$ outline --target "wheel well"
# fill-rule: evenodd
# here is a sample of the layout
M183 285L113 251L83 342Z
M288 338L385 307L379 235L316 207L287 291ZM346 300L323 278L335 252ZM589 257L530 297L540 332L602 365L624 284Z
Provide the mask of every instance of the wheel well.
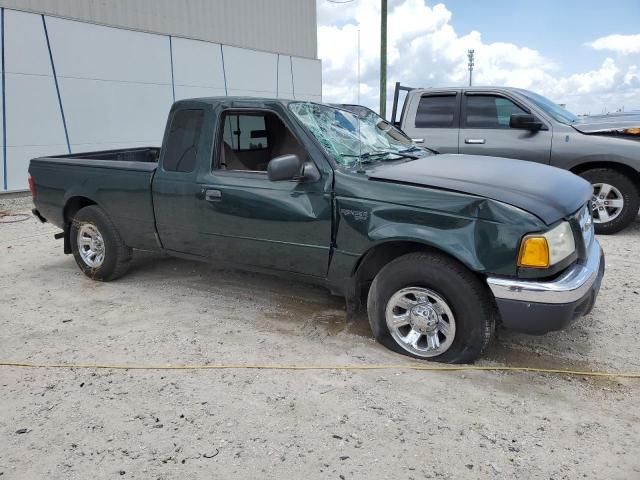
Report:
M63 216L65 223L70 223L71 221L79 210L87 206L96 204L97 203L87 197L77 196L69 199L66 204L63 211Z
M592 162L578 165L570 169L572 173L579 175L589 170L600 168L606 168L615 170L631 179L640 190L640 172L624 164L613 162L601 161L599 162Z
M362 256L356 265L352 277L354 282L353 289L358 301L365 299L372 281L381 269L390 262L399 257L409 253L418 252L436 252L446 256L454 261L459 262L456 258L438 249L418 242L404 241L391 241L373 247Z

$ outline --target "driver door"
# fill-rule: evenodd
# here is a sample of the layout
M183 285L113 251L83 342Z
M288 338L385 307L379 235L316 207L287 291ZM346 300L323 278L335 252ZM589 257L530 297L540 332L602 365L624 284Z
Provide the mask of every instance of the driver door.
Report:
M222 112L214 154L212 170L200 178L199 225L200 236L209 257L240 265L278 270L320 277L325 277L328 268L332 223L331 194L331 174L322 170L317 181L269 181L266 171L269 159L286 154L297 154L303 161L314 162L292 130L275 111L267 109L238 109Z

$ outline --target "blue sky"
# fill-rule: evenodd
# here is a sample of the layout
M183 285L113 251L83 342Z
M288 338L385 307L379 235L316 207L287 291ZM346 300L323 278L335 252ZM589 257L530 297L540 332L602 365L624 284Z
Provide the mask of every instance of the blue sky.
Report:
M470 47L476 50L475 84L512 86L530 89L546 96L579 114L600 113L624 109L640 109L640 0L582 1L573 0L501 1L444 0L440 2L420 0L389 0L388 35L388 98L395 80L411 86L460 86L468 81L466 53ZM318 16L318 54L323 63L323 98L328 101L355 102L360 91L361 104L378 108L379 68L380 0L357 0L344 4L331 3L327 0L317 0ZM358 57L360 57L360 83L357 79ZM357 46L358 30L361 38L359 56Z
M591 0L548 0L526 1L484 0L480 1L462 0L447 0L442 2L452 11L451 25L461 34L474 30L480 31L485 42L513 42L534 48L557 63L561 74L566 75L583 70L590 70L598 67L606 57L608 53L595 51L584 45L589 41L612 34L636 34L640 32L640 0L595 1ZM426 2L433 5L439 2Z

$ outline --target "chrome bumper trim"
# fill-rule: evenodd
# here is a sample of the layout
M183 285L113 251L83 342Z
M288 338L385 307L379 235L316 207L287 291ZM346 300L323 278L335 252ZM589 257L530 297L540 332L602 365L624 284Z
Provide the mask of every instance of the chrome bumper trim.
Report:
M538 281L491 277L487 278L487 282L496 298L529 302L559 304L570 303L578 300L588 293L598 276L602 252L601 248L597 240L593 240L589 249L586 263L575 264L557 278L551 281Z

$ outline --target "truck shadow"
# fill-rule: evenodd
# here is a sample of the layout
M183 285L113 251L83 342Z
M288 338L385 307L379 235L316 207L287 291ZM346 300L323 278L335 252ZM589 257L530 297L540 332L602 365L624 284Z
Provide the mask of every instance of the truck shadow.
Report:
M304 336L320 342L325 338L340 335L349 335L365 339L373 339L365 310L361 311L347 322L344 300L331 294L323 288L270 275L220 268L214 265L141 252L135 253L130 272L120 281L136 283L142 281L149 283L158 282L166 287L169 277L172 289L190 289L218 300L233 302L245 301L260 312L261 327L283 334ZM479 360L480 365L492 365L590 371L597 369L583 354L578 359L559 348L553 336L560 333L552 333L544 337L530 337L499 330L497 338ZM572 327L561 334L577 338L586 334L580 327ZM611 385L610 381L593 380Z
M344 299L331 294L324 288L272 275L222 268L212 264L180 259L143 252L135 252L129 272L121 281L163 281L170 275L173 287L192 289L210 296L233 300L244 299L260 309L264 318L272 327L280 332L296 331L312 337L322 337L349 334L365 337L371 337L371 332L365 312L361 312L347 321Z

